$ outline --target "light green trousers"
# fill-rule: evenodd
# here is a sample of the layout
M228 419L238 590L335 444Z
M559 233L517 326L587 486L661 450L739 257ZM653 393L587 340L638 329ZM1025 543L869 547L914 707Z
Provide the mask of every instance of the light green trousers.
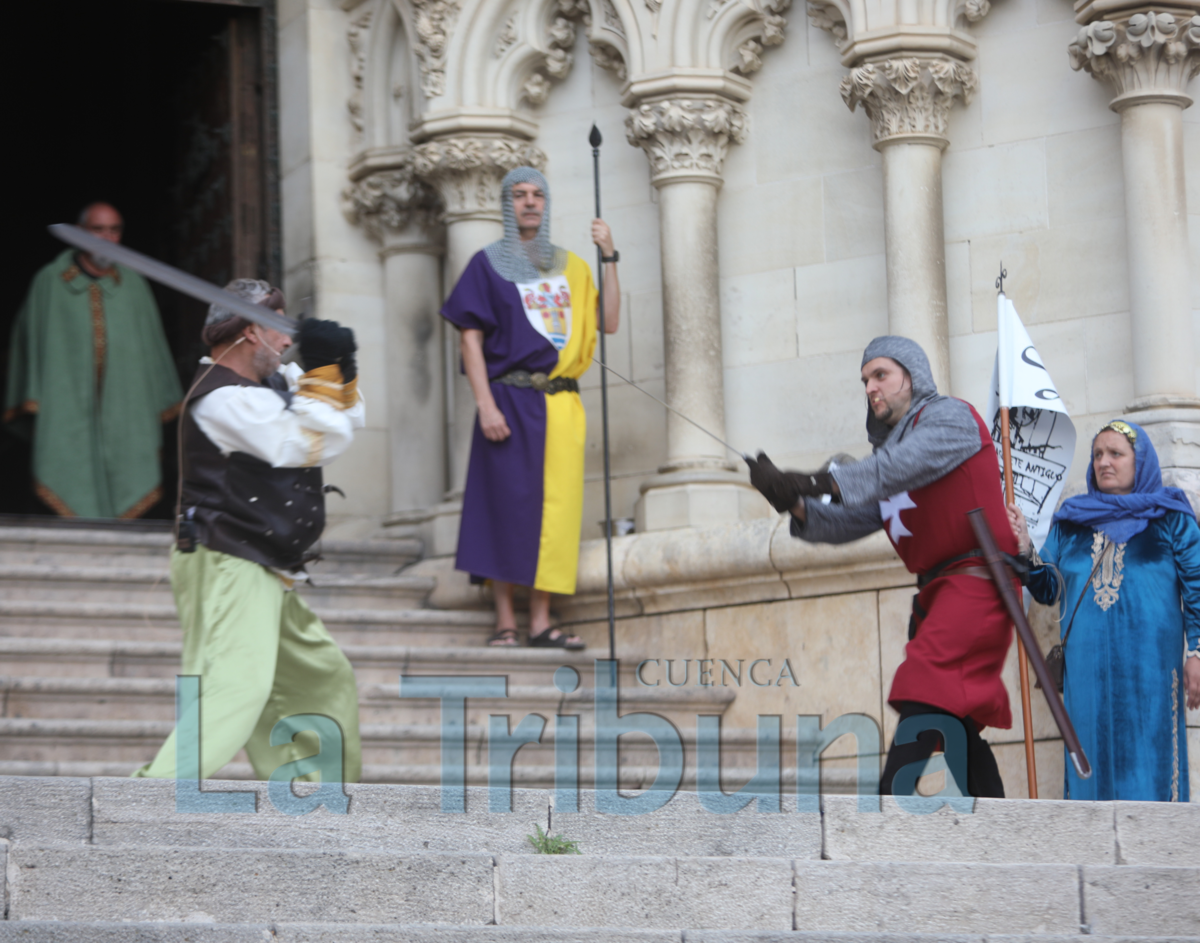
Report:
M356 782L362 777L357 688L353 668L316 615L297 594L286 590L278 575L258 564L200 546L191 555L172 550L171 581L183 634L182 675L200 675L200 778L209 778L229 762L244 745L258 780L266 780L279 765L317 754L319 738L310 730L281 746L270 747L270 731L280 719L298 714L324 714L339 723L343 736L343 782ZM134 777L176 779L176 735L173 731L152 762L132 773Z

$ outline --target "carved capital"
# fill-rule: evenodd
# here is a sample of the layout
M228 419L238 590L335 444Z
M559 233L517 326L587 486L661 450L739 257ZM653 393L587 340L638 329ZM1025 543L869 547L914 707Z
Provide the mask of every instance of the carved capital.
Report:
M1122 20L1100 20L1084 25L1068 48L1072 69L1086 71L1111 85L1116 95L1110 106L1116 111L1127 105L1146 100L1173 101L1186 108L1193 102L1185 91L1188 82L1200 72L1200 16L1149 11L1136 13Z
M668 98L639 103L626 117L627 141L645 151L651 163L652 183L656 186L679 179L699 179L719 184L725 158L730 143L743 143L747 132L747 117L740 105L718 98Z
M946 128L949 111L956 97L968 104L977 84L975 72L958 60L941 57L906 57L865 64L854 69L843 79L840 88L843 99L852 112L860 103L871 119L875 148L900 140L925 139L942 147L947 145Z
M531 143L501 136L463 135L439 139L421 144L413 148L413 170L417 177L436 188L445 206L445 218L447 222L473 218L501 220L500 195L500 181L509 170L526 165L543 170L546 162L546 155Z
M342 210L352 223L362 226L376 241L385 242L416 224L427 242L440 242L442 206L437 192L415 174L411 152L398 158L391 166L373 171L357 179L341 192Z

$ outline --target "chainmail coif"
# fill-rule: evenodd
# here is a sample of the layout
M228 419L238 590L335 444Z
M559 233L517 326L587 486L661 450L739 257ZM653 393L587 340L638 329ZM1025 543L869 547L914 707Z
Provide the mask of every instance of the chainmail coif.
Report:
M501 277L512 282L530 282L542 277L561 274L567 264L567 250L551 244L549 234L550 198L548 183L542 174L533 167L523 166L511 170L503 179L501 186L501 201L505 237L486 246L484 250L491 265ZM512 188L519 183L535 183L545 195L545 207L541 223L534 239L528 242L521 241L512 198Z

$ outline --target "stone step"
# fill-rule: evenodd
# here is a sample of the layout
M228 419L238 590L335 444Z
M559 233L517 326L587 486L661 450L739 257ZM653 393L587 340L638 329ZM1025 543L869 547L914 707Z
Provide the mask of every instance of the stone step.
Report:
M0 565L107 566L119 567L165 565L174 541L169 526L165 521L161 527L128 527L121 525L73 528L62 524L43 526L11 526L0 524ZM332 574L390 576L419 559L422 553L421 541L411 538L384 539L322 540L315 548L323 558L313 566L314 571Z
M348 813L315 812L293 817L274 807L264 783L205 782L204 792L255 792L253 815L177 811L174 782L104 779L0 779L0 873L6 874L7 921L0 921L0 940L87 940L94 928L103 940L231 941L267 925L272 940L404 941L669 939L713 943L942 943L1057 943L1086 934L1097 940L1195 940L1200 920L1200 870L1194 859L1200 824L1195 808L1160 803L976 800L970 810L912 814L889 797L865 812L856 797L821 796L819 814L762 814L751 804L734 813L712 813L694 793L680 793L645 815L598 813L595 793L581 791L579 813L558 812L551 791L515 789L509 813L489 810L490 790L467 788L464 814L442 812L442 790L417 786L347 785ZM578 856L536 856L526 838L536 826L579 842Z
M90 721L173 721L175 714L175 683L174 678L0 677L0 719L63 720L86 718ZM594 703L593 689L586 687L565 695L551 684L516 684L510 677L505 698L470 698L467 702L467 721L484 731L490 714L508 714L514 728L527 713L538 712L548 719L555 714L580 714L582 731L590 729ZM675 689L631 688L621 692L620 707L622 711L650 711L678 722L686 739L697 713L720 713L734 698L728 689L695 687ZM399 697L398 680L388 683L359 682L360 719L362 723L429 725L433 730L440 723L441 707L436 699ZM547 667L541 680L547 681L552 671ZM754 731L745 732L752 746Z
M572 666L579 674L582 687L591 687L594 656L588 651L519 647L491 648L481 645L370 645L342 644L342 649L354 666L358 681L397 685L400 673L435 675L490 675L507 676L510 684L549 684L557 667ZM126 641L102 639L0 637L0 674L7 677L74 678L118 678L135 677L172 679L180 670L182 651L178 630L173 641ZM621 662L620 679L621 690L725 691L730 699L734 688L701 688L697 686L649 689L637 684L633 676L637 662ZM443 613L448 625L469 614ZM423 611L437 615L438 610Z
M134 558L167 558L174 541L168 522L139 522L131 526L117 522L106 526L74 527L65 522L55 522L44 526L0 524L0 563L95 565L99 564L126 565ZM389 575L420 558L423 548L420 540L412 538L378 539L325 539L315 547L321 554L320 566L336 569L347 568L350 572Z
M203 791L252 791L256 794L254 815L177 811L174 781L117 778L25 778L0 775L0 829L11 844L97 846L157 845L220 848L312 848L512 854L532 851L524 838L536 824L577 841L585 855L657 855L667 849L680 857L761 856L844 863L919 862L931 863L1116 865L1195 869L1200 817L1194 807L1170 803L976 799L965 812L945 806L927 815L905 810L896 799L822 795L818 812L796 814L794 803L785 801L783 814L762 813L752 803L735 812L711 813L695 793L680 793L651 811L633 815L597 812L595 792L580 790L577 813L564 813L551 790L513 789L510 812L491 812L487 788L467 788L464 813L442 812L442 790L418 785L345 784L350 801L347 815L332 814L326 809L299 816L284 814L269 800L267 783L205 781Z
M91 602L163 605L173 605L168 567L85 566L29 564L0 564L0 598L9 601L53 601L57 603ZM347 576L322 573L298 589L313 608L407 609L420 607L435 587L436 579L429 577L395 576Z
M173 728L173 687L167 682L134 678L126 698L149 700L147 694L157 696L165 709L136 718L108 719L82 712L70 717L7 717L0 719L0 757L9 762L62 763L72 761L129 762L133 767L151 759ZM489 715L507 715L510 731L526 716L535 712L548 719L539 744L524 745L516 757L520 766L554 766L555 711L579 717L579 751L582 767L589 767L594 741L594 722L589 699L576 695L565 697L552 688L510 687L510 698L469 700L464 743L468 766L484 769L489 761ZM361 693L360 728L364 764L393 766L424 765L435 768L442 756L440 710L435 702L410 708L388 690L368 689ZM673 721L684 748L685 767L695 763L696 714L717 712L723 705L714 698L706 702L696 699L672 703L671 697L653 692L621 699L623 715L647 710ZM756 762L756 731L728 728L721 732L721 754L724 767L751 766ZM619 740L621 763L656 765L659 752L650 737L628 734ZM794 767L794 739L783 739L784 769Z
M93 777L114 777L126 780L134 770L148 761L148 757L137 761L87 760L46 761L0 760L0 777L29 778L52 777L88 778ZM364 763L361 780L362 784L440 788L444 779L440 762L427 763ZM529 763L523 751L512 768L511 782L513 789L552 790L556 787L553 764L544 762ZM628 757L622 740L622 752L618 773L619 787L624 795L651 788L660 773L658 765L642 765L635 761L647 757ZM827 769L822 763L821 792L828 795L851 796L857 794L854 771L839 768ZM732 767L723 761L721 772L722 789L732 796L753 777L755 769L746 767ZM249 762L233 761L214 774L221 781L243 783L257 779ZM786 765L781 774L780 796L785 811L794 811L796 774L794 768ZM471 763L465 769L466 782L472 789L491 786L487 764ZM589 744L579 763L579 784L581 789L595 789L596 782ZM695 767L688 763L678 785L680 795L695 792L697 779Z
M116 847L16 844L7 847L8 920L264 922L285 913L293 921L350 924L569 927L738 930L1067 935L1087 930L1100 934L1192 935L1200 922L1200 868L1056 864L1001 864L917 862L841 862L781 857L584 854L553 855L296 849L226 849L129 845Z
M274 943L1080 943L1079 934L948 934L852 933L815 931L659 930L566 927L407 925L262 923L258 924L213 924L153 922L128 922L24 921L7 926L0 924L0 941L39 941L43 943L261 943L265 940ZM1088 935L1088 943L1184 943L1180 937L1116 936Z
M178 639L180 631L174 605L168 602L131 603L75 602L0 599L0 638L116 638L150 642ZM493 629L494 615L485 611L442 610L419 608L375 609L313 606L332 634L343 644L416 644L482 646Z
M42 761L20 760L0 760L0 777L23 779L50 777L78 778L113 777L127 780L131 772L147 761L148 757L135 761L87 760ZM361 782L368 785L440 788L443 778L440 762L427 763L364 764ZM521 752L512 770L511 781L514 789L552 790L556 787L552 762L527 763L527 753ZM659 773L659 766L630 762L623 739L618 781L623 794L651 788ZM838 768L826 769L822 763L821 792L830 795L855 795L856 783L853 771ZM732 795L755 774L754 768L732 767L723 761L721 775L723 791ZM233 761L217 772L218 781L242 784L255 779L253 767L247 762ZM794 808L796 770L785 766L781 776L781 800L787 812ZM465 768L467 786L481 789L489 786L487 764L471 763ZM580 789L594 789L595 779L589 744L579 763ZM685 769L679 785L679 795L695 792L697 772L690 763Z

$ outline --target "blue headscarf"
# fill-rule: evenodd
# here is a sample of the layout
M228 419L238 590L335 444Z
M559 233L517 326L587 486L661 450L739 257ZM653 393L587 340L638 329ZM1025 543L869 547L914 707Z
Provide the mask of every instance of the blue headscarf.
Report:
M1145 530L1151 520L1162 518L1168 511L1181 511L1195 518L1195 513L1183 491L1176 487L1164 487L1157 453L1144 429L1133 423L1114 421L1099 431L1115 431L1133 439L1135 474L1132 493L1125 495L1105 494L1097 489L1094 474L1094 463L1089 461L1087 469L1087 494L1068 498L1054 516L1054 521L1065 520L1099 530L1116 543L1123 543Z

